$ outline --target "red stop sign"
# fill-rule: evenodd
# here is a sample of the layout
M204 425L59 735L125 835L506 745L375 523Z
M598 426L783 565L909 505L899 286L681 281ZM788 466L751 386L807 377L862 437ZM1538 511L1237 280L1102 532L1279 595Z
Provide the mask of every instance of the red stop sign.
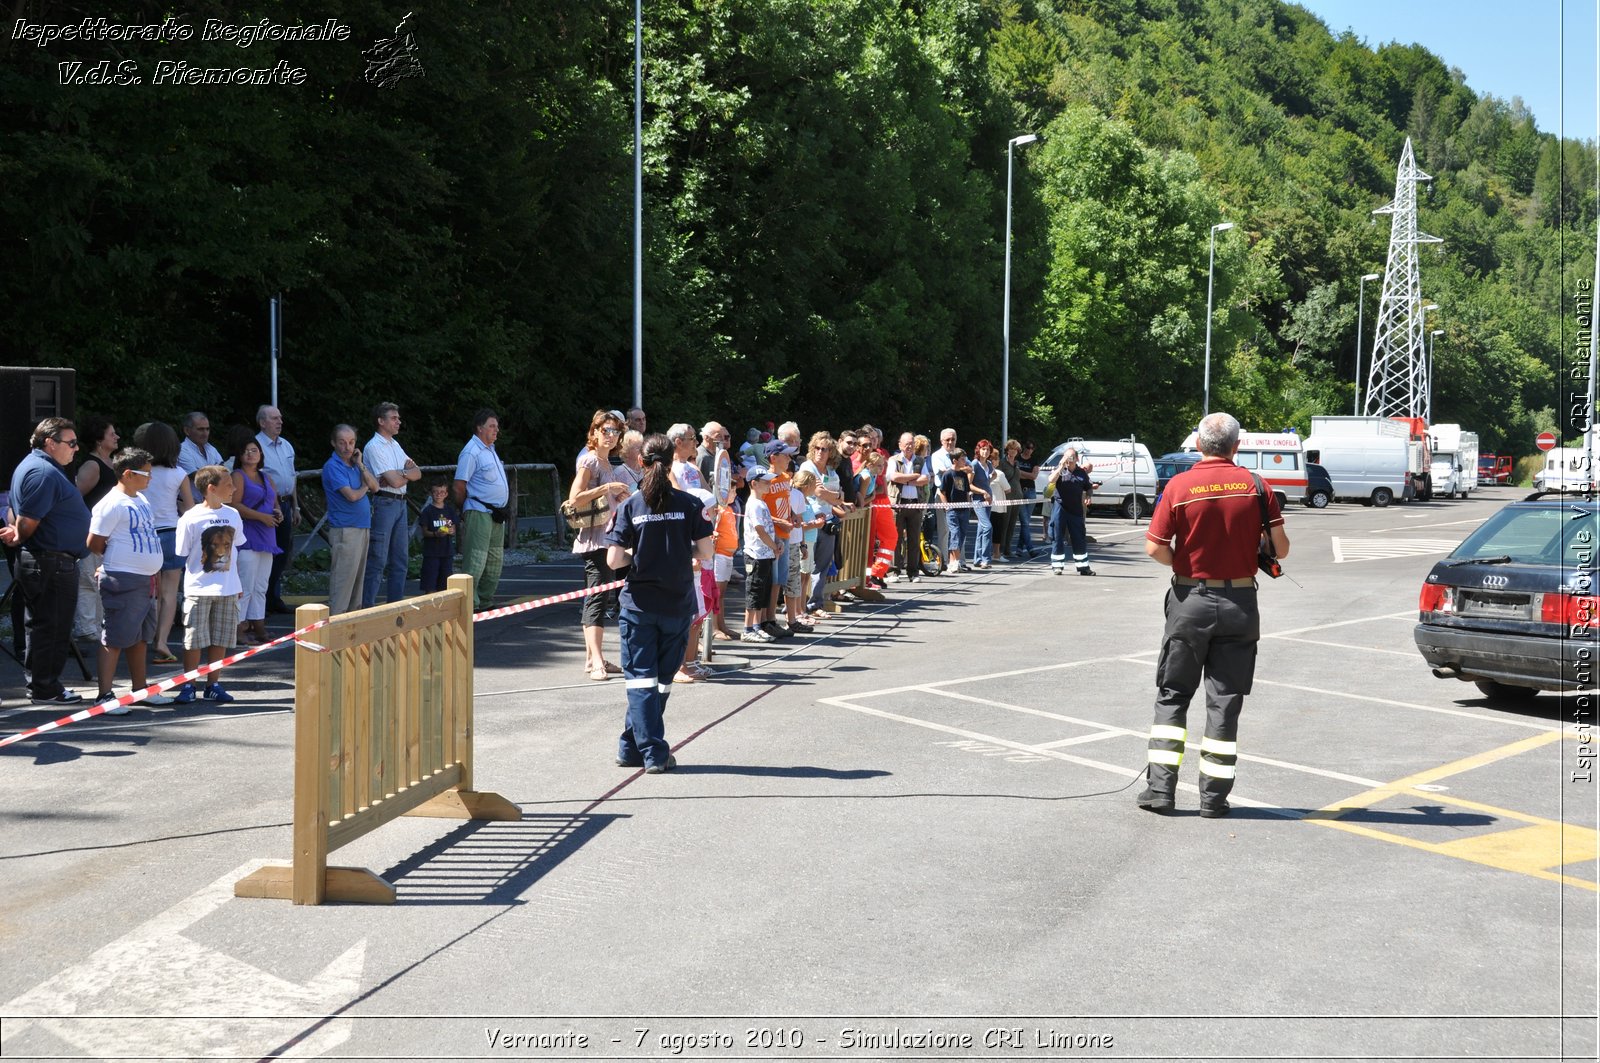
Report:
M1542 432L1535 438L1536 446L1541 452L1546 452L1554 448L1558 441L1556 435L1552 432Z

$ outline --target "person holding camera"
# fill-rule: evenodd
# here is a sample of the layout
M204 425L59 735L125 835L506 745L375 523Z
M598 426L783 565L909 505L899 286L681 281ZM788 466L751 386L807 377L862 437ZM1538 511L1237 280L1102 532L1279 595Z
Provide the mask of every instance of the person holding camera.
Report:
M1215 413L1200 421L1197 443L1203 459L1167 483L1147 531L1146 554L1174 570L1165 603L1166 624L1157 672L1158 693L1147 751L1147 787L1137 798L1138 807L1161 814L1173 810L1178 772L1185 750L1187 709L1204 676L1207 712L1199 766L1200 815L1206 819L1227 816L1236 773L1238 722L1244 695L1251 691L1259 636L1259 618L1255 577L1259 555L1268 542L1277 559L1288 555L1289 542L1275 497L1263 489L1257 478L1232 462L1239 445L1240 423L1229 414Z
M459 454L452 487L455 502L462 513L460 537L464 571L474 579L474 607L480 611L491 606L501 573L504 548L504 524L510 513L509 485L504 466L494 448L501 428L496 413L488 407L479 409L474 417L474 434Z
M584 521L575 529L572 552L583 560L586 589L617 580L618 574L608 563L606 535L612 513L633 492L628 466L612 466L610 457L620 450L625 424L612 410L595 410L587 436L587 448L577 461L575 476L569 492L569 504L576 514L602 507L604 512ZM605 660L603 644L605 617L619 602L616 589L583 598L581 617L585 648L585 672L592 681L604 681L623 672L619 666Z
M1095 574L1089 563L1087 547L1086 516L1093 487L1088 475L1093 468L1080 466L1078 450L1068 447L1049 481L1055 488L1054 498L1056 509L1052 532L1051 569L1056 576L1064 573L1069 539L1076 571L1082 576L1091 576Z

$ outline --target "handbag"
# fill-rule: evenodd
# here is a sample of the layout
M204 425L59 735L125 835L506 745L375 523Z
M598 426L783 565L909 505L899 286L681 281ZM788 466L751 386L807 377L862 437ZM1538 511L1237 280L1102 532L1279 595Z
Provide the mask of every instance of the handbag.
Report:
M571 530L580 531L604 526L610 517L609 497L602 494L583 507L578 507L570 499L561 504L561 512Z

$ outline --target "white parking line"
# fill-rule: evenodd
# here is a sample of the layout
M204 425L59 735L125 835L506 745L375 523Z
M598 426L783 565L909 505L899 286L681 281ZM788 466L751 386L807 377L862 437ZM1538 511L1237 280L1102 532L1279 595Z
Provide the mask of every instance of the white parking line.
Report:
M1565 729L1558 725L1552 725L1460 710L1371 696L1262 679L1258 675L1253 682L1258 686L1273 686L1326 696L1379 704L1399 708L1404 708L1489 722L1544 732L1559 731ZM1154 668L1154 662L1137 661L1132 658L1124 658L1131 663L1148 664Z
M1098 739L1112 735L1130 736L1144 739L1146 731L1120 727L1116 725L1062 716L1011 704L928 687L925 692L1026 714L1049 717L1067 722L1102 728L1104 733L1061 741L1036 745L1030 748L1041 752L1059 746ZM1257 755L1240 753L1238 760L1268 765L1372 788L1383 785L1378 781L1339 772L1267 758Z
M1419 656L1415 651L1398 651L1375 647L1369 647L1318 640L1296 638L1286 635L1264 635L1263 638L1269 638L1299 643L1328 647L1383 653L1415 659Z
M1324 630L1331 628L1390 619L1415 619L1417 615L1413 609L1408 611L1339 621L1303 627L1275 633L1262 637L1280 637Z
M1030 745L868 707L856 704L844 697L818 699L819 703L842 708L868 715L921 727L993 745L1011 748L1023 753L1035 754L1113 774L1132 780L1144 775L1144 766L1136 769L1066 754L1047 747ZM1235 806L1256 808L1290 819L1302 819L1306 813L1298 809L1281 808L1268 803L1230 794L1229 801ZM1178 788L1192 794L1199 793L1195 784L1180 782Z

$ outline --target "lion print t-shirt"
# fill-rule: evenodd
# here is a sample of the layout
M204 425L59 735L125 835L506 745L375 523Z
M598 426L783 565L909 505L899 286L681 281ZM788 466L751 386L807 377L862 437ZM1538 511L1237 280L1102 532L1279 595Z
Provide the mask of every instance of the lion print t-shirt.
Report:
M242 589L237 569L237 548L244 540L243 524L238 512L228 505L213 509L198 504L185 512L179 520L176 536L176 551L186 558L184 593L191 597L238 595Z

